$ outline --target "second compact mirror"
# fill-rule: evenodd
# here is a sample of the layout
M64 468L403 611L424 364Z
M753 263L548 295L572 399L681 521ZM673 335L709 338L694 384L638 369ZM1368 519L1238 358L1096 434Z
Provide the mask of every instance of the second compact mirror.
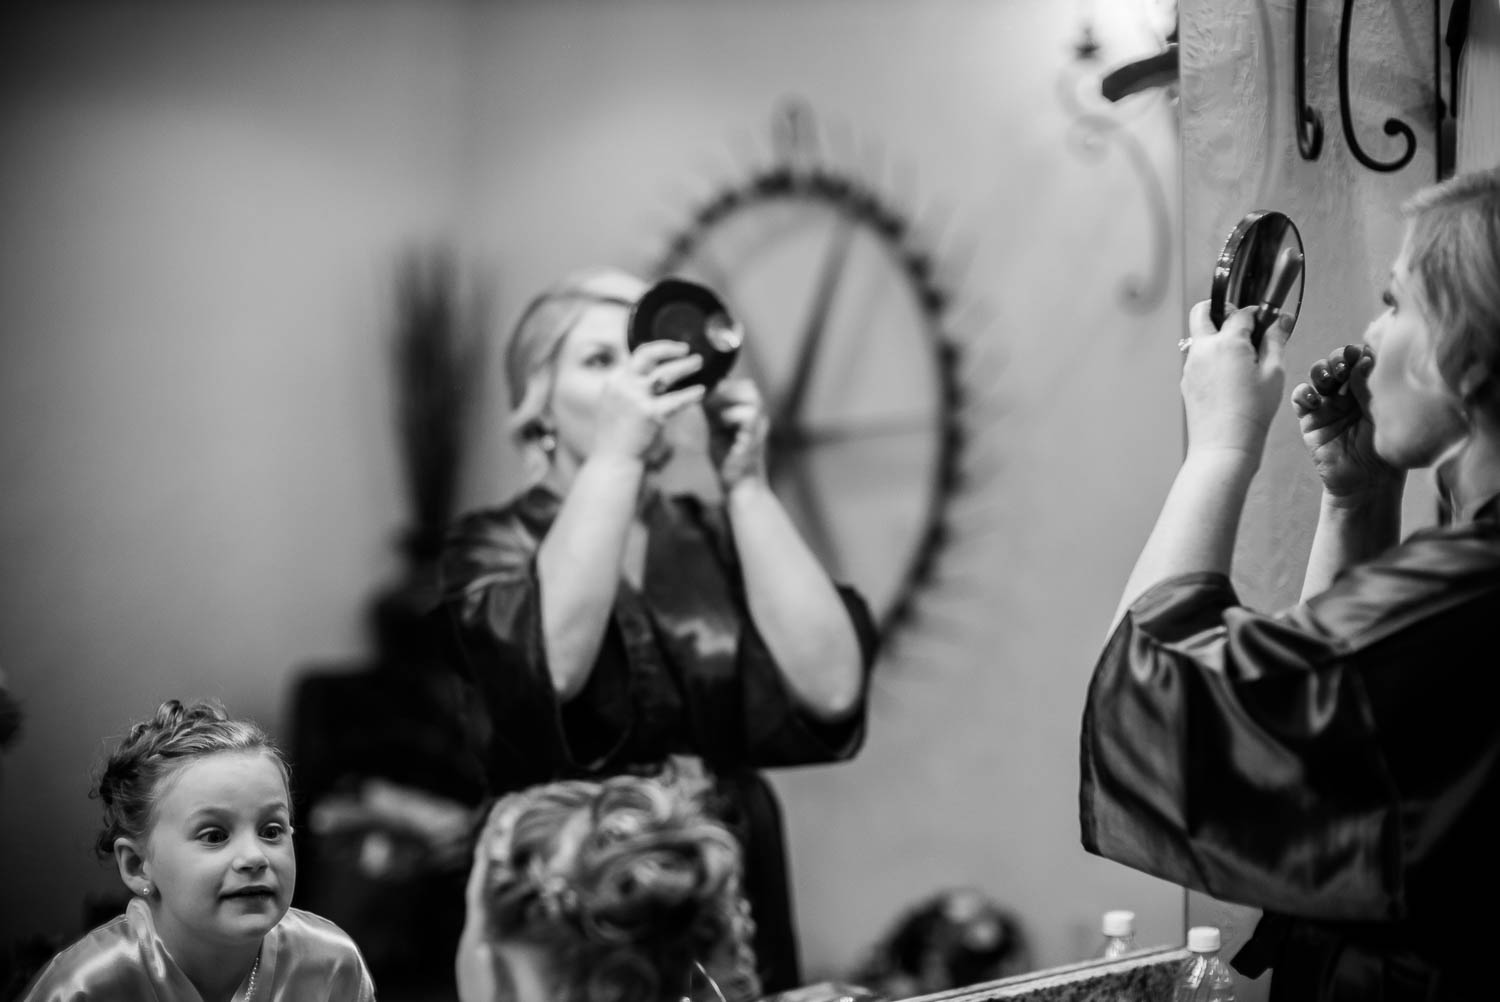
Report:
M643 343L658 340L682 341L688 344L691 352L702 357L703 365L698 371L677 382L673 389L701 384L711 391L732 368L743 340L743 330L731 317L721 299L706 286L678 278L667 278L658 282L647 290L633 308L627 331L628 346L632 351Z

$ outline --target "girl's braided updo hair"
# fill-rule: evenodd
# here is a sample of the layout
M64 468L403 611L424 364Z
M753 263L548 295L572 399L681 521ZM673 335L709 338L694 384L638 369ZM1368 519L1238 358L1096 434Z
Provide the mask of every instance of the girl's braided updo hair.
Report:
M150 831L158 791L161 781L177 769L201 757L217 753L263 751L272 756L290 786L290 772L285 757L258 726L251 722L230 719L219 704L202 700L186 706L174 698L161 704L152 719L136 723L107 761L93 793L103 803L104 825L96 841L96 852L103 858L113 857L115 840L121 837L144 840Z
M549 784L505 797L493 809L477 850L487 862L483 898L486 937L492 942L521 942L541 947L548 958L556 1002L650 1002L687 997L740 1002L760 995L749 943L753 928L740 888L739 845L722 825L705 814L697 798L684 787L633 775L596 782L572 781Z

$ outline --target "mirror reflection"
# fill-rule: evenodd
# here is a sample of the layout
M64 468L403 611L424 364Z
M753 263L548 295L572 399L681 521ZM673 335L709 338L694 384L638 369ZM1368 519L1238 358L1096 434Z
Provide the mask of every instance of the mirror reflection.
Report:
M1077 822L1078 728L1086 677L1155 496L1091 485L1166 484L1179 458L1178 372L1177 113L1164 5L933 2L678 5L635 0L606 6L533 3L71 6L31 13L14 26L0 73L8 165L0 180L17 251L0 268L8 363L0 368L0 463L9 475L0 528L7 546L0 667L24 714L0 773L0 875L8 889L0 940L45 955L123 913L164 906L160 874L147 874L149 828L120 828L137 849L93 863L103 803L86 795L101 769L168 700L218 699L231 721L254 721L290 761L289 818L259 819L294 831L297 878L225 885L244 915L290 907L331 920L358 946L382 998L451 997L474 845L498 794L562 779L655 778L684 756L712 775L714 818L739 841L752 823L767 830L743 880L783 899L755 909L765 992L807 983L871 984L894 997L1081 960L1106 951L1105 913L1132 912L1131 946L1182 942L1181 888L1084 852ZM649 420L612 431L645 431L661 497L701 496L704 525L652 508L691 538L691 561L658 551L664 532L622 530L600 643L668 676L708 662L749 711L624 674L562 680L533 659L534 681L587 696L533 704L484 680L521 666L520 648L454 632L452 613L505 614L477 558L471 580L442 569L453 525L519 498L568 453L575 485L594 452L586 387L564 413L564 369L583 388L643 289L669 273L712 289L745 334L725 387L748 381L759 393L765 482L819 574L754 577L753 521L737 524L704 394L664 419L663 450ZM598 265L613 275L586 323L563 322L546 408L525 409L531 369L511 369L526 306L565 277ZM795 615L850 624L807 660L843 668L821 694L775 626ZM732 616L722 631L661 612L660 587ZM641 374L631 405L659 403L681 375L664 356ZM731 636L774 652L774 672L719 657ZM281 772L258 744L233 752L257 783ZM258 955L234 951L221 972L244 995ZM713 997L699 975L672 992ZM735 40L709 59L702 38ZM652 613L614 617L617 599ZM171 711L148 734L176 733Z

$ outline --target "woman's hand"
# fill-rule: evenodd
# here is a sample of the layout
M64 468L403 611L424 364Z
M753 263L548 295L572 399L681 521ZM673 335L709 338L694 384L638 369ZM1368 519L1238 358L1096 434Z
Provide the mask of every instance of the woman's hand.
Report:
M1188 456L1230 452L1241 453L1258 467L1269 423L1277 407L1284 382L1283 353L1288 328L1278 323L1265 333L1259 358L1250 340L1255 308L1240 309L1225 319L1221 329L1215 330L1209 316L1210 303L1203 301L1194 306L1189 316L1190 343L1181 381L1188 433Z
M1380 458L1374 448L1374 428L1363 402L1367 399L1365 384L1375 359L1368 347L1347 345L1311 366L1308 382L1297 384L1289 399L1298 417L1301 432L1326 493L1333 498L1352 499L1394 487L1402 481L1400 472Z
M765 479L765 447L770 425L760 394L754 383L746 379L723 380L704 400L704 408L708 423L710 456L722 486L726 491L747 478Z
M703 399L705 390L700 384L676 390L666 389L678 380L697 371L702 365L702 357L688 354L687 344L673 341L653 341L641 345L608 375L601 393L595 420L595 438L591 455L643 459L659 444L665 422L679 411Z
M1277 324L1265 332L1259 357L1250 341L1255 308L1236 310L1217 331L1209 318L1209 302L1199 302L1189 313L1190 342L1180 382L1188 430L1188 450L1152 531L1126 583L1111 626L1111 633L1144 592L1167 578L1188 573L1229 574L1245 499L1260 461L1270 421L1276 410L1284 381L1283 352L1290 325Z

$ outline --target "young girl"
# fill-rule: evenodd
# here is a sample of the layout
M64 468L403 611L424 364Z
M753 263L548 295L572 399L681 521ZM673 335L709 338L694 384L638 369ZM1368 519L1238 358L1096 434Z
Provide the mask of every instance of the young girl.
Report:
M96 929L52 959L25 994L26 1002L56 1002L95 999L150 999L179 1002L248 1002L297 999L360 1002L375 999L372 983L356 944L335 925L313 914L289 907L296 879L287 763L265 734L253 724L229 719L217 705L162 703L152 720L137 723L106 764L96 792L104 805L104 827L96 847L101 856L114 859L133 897L124 915Z

